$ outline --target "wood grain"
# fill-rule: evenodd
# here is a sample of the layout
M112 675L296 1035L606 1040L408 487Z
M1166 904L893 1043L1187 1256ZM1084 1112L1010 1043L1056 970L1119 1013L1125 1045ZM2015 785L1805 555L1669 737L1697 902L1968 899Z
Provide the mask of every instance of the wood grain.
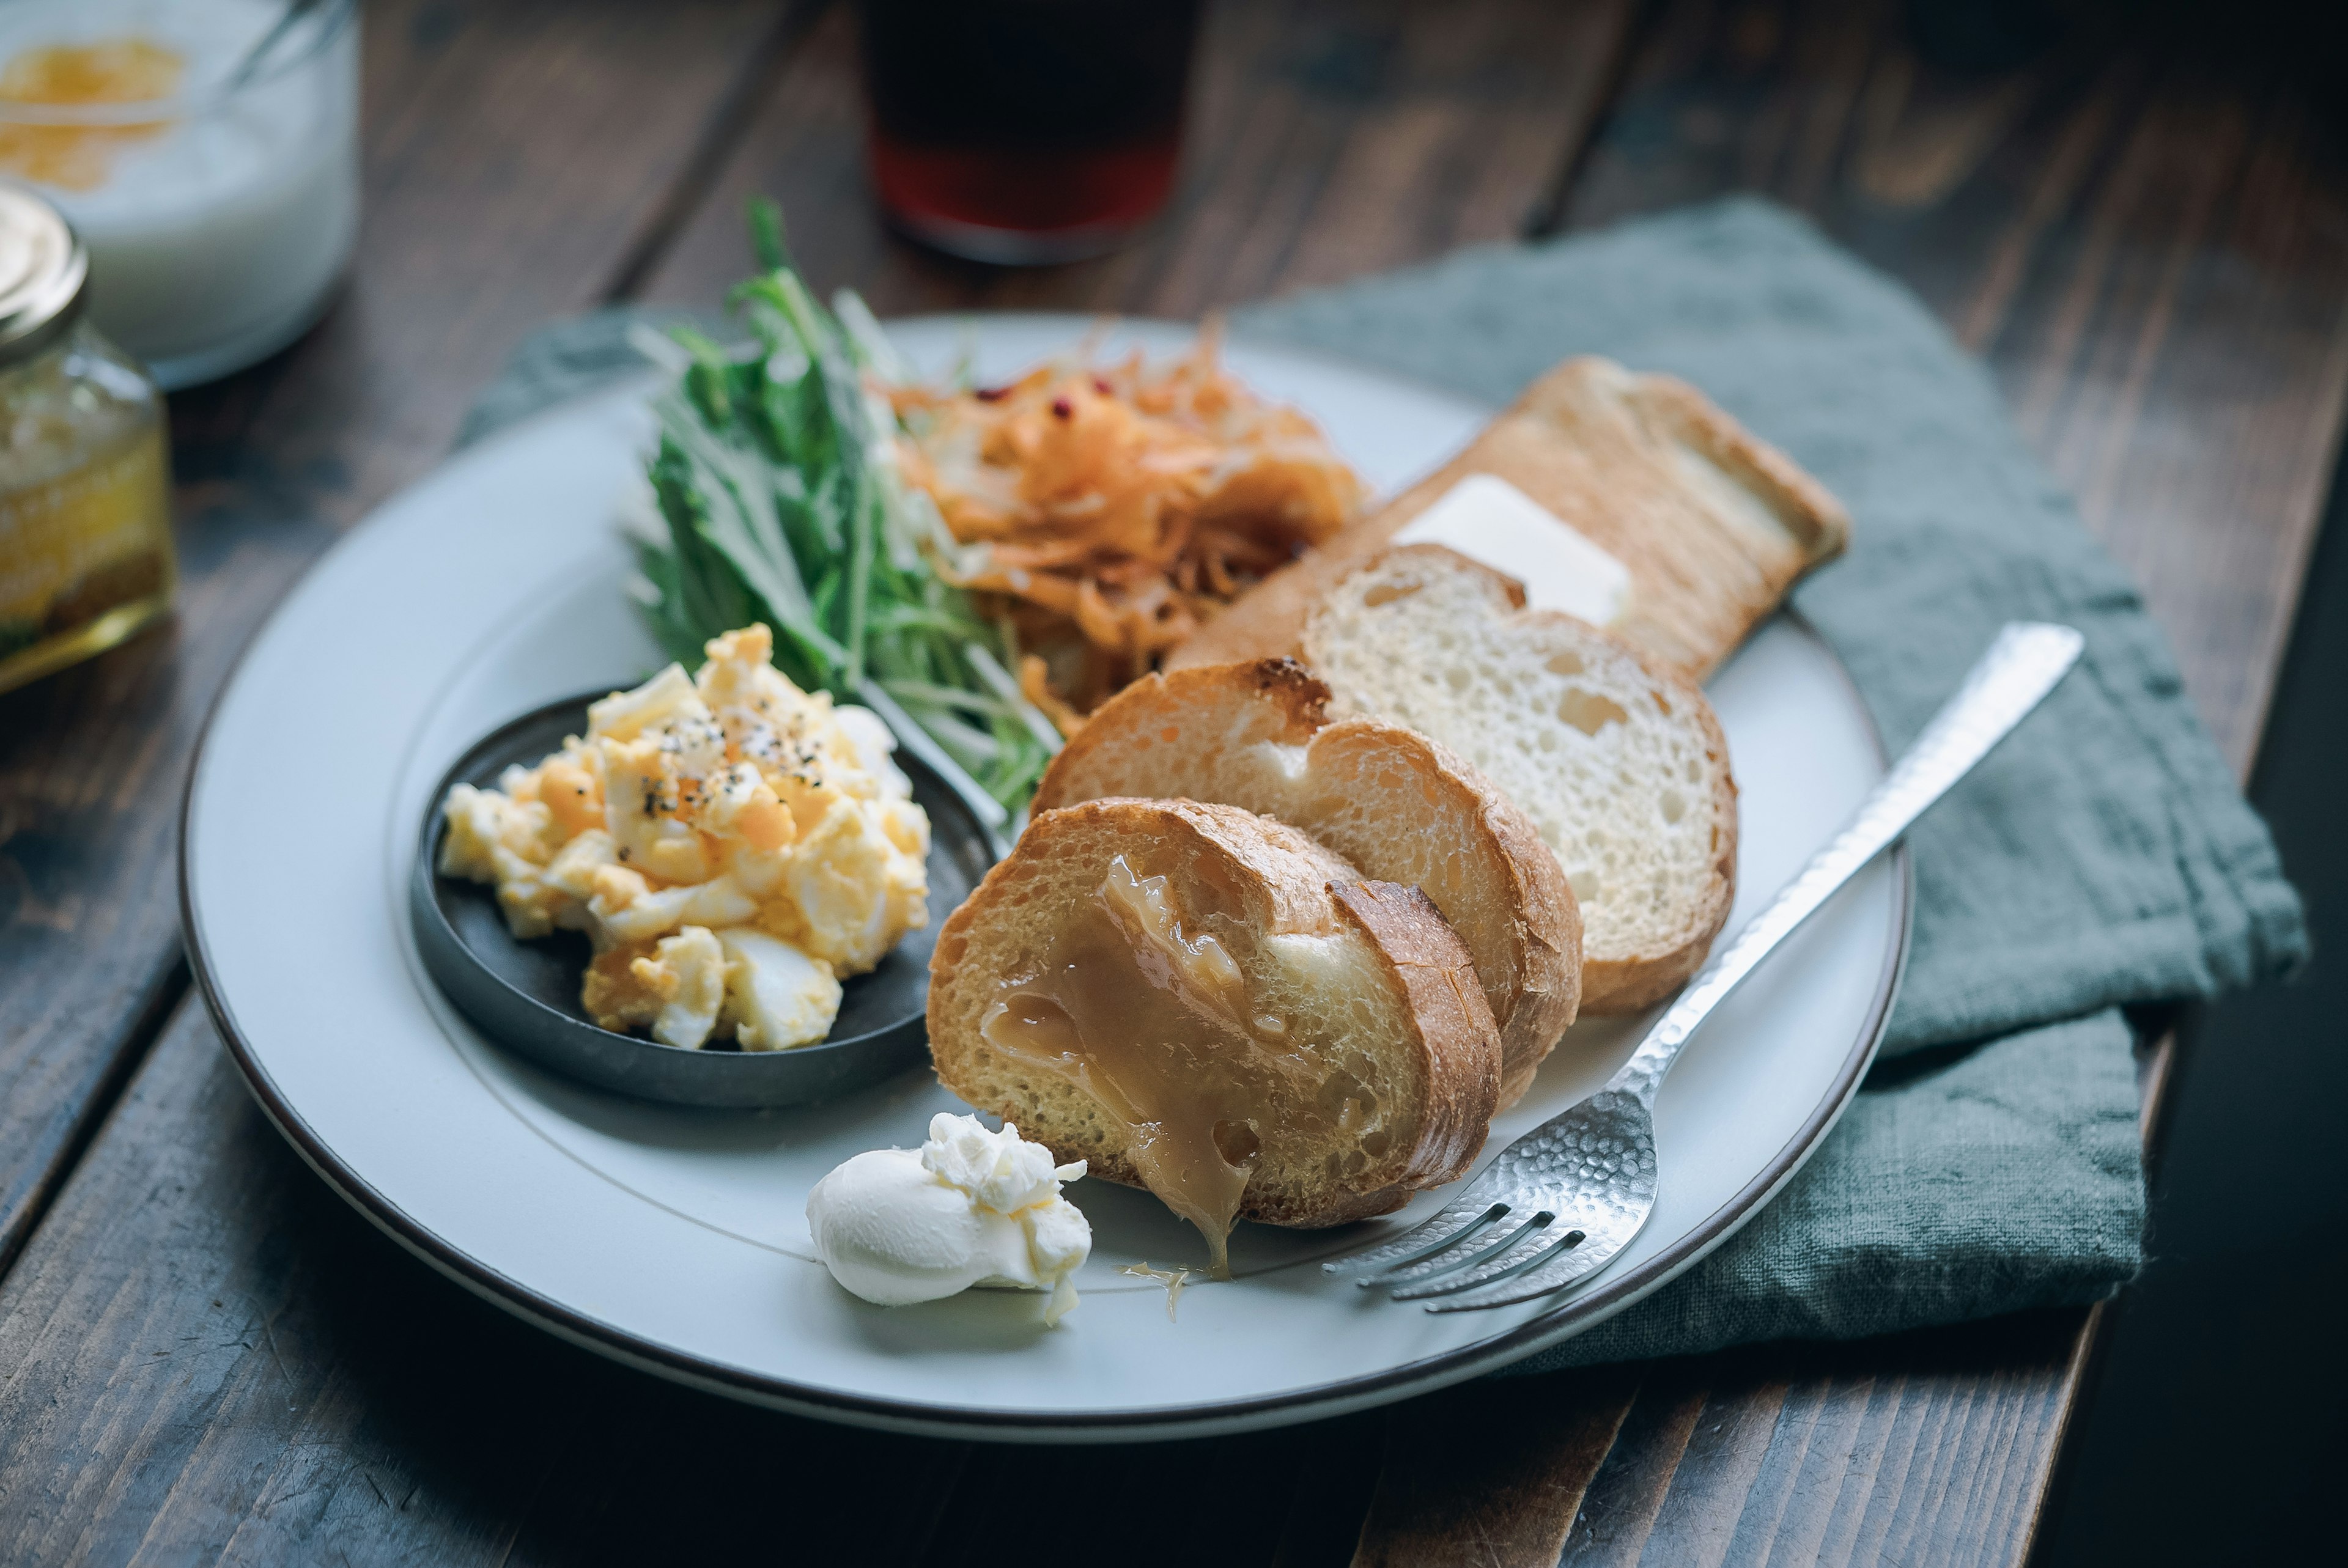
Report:
M1599 109L1598 95L1628 38L1632 0L1462 0L1437 7L1388 0L1339 6L1317 0L1220 5L1210 15L1197 67L1180 192L1145 241L1109 259L1061 267L1012 271L950 261L890 237L865 194L853 28L844 8L834 7L791 59L704 208L648 277L649 298L705 303L742 273L747 263L739 211L752 193L775 195L787 213L798 261L819 292L852 284L883 314L975 307L1082 310L1191 317L1224 305L1427 258L1463 244L1510 238L1570 161Z
M55 1196L0 1291L0 1562L449 1563L790 1560L957 1563L997 1553L1004 1497L1047 1486L1087 1550L1146 1563L2012 1563L2021 1555L2077 1373L2081 1314L2044 1315L1848 1347L1768 1347L1677 1362L1473 1385L1375 1412L1252 1439L1035 1453L820 1428L670 1388L573 1350L466 1296L378 1235L306 1172L249 1102L173 968L170 810L193 729L254 620L344 526L439 456L470 395L527 325L620 292L706 303L744 268L738 207L754 190L780 194L813 282L857 284L884 311L1011 306L1185 314L1508 237L1529 213L1570 227L1740 188L1789 200L1916 289L1998 370L2027 430L2149 590L2222 737L2246 755L2342 410L2347 183L2298 89L2145 46L2115 55L2075 42L1987 75L1936 71L1901 38L1890 3L1742 4L1623 0L1226 4L1209 26L1183 192L1147 242L1104 261L1019 273L949 262L889 239L864 200L850 28L844 10L725 0L661 9L535 0L478 8L400 0L368 9L368 247L351 292L318 334L280 360L174 405L190 579L178 627L0 704L0 1263Z
M1756 190L1808 211L1835 238L1913 287L1998 375L2024 431L2140 587L2177 647L2188 688L2229 758L2248 770L2348 405L2348 159L2317 89L2275 56L2212 49L2206 36L2084 30L2003 71L1939 69L1918 55L1894 0L1734 5L1668 0L1643 36L1633 68L1562 214L1576 228L1735 190Z
M62 683L46 688L55 733L140 738L150 763L117 793L134 808L180 772L197 716L253 618L356 513L438 456L474 388L522 328L649 272L655 288L705 301L740 272L739 197L767 169L839 182L829 204L791 198L797 241L820 279L863 269L856 243L882 254L880 296L1177 310L1436 252L1463 240L1505 237L1574 149L1623 7L1462 6L1455 32L1418 7L1224 9L1210 35L1193 190L1154 244L1122 258L1025 278L925 260L884 238L861 200L843 11L834 6L776 73L760 40L797 26L767 11L711 9L693 46L633 35L618 14L511 12L420 74L441 96L370 121L371 231L393 234L335 318L289 360L182 403L179 457L195 517L180 644L131 668L91 726ZM707 1555L747 1549L772 1537L768 1474L792 1475L819 1504L873 1494L854 1471L920 1475L939 1507L978 1517L1028 1469L1025 1457L837 1434L684 1395L584 1358L476 1307L377 1240L304 1173L242 1100L201 1021L183 1011L0 1294L0 1505L2 1561L221 1555L262 1562L644 1559L677 1547L677 1512L641 1501L690 1500ZM1063 1457L1106 1540L1169 1484L1219 1501L1168 1541L1192 1558L1230 1539L1261 1545L1262 1561L1322 1562L1353 1546L1385 1425L1373 1417L1333 1424L1320 1469L1284 1462L1286 1439ZM625 95L717 108L745 73L771 87L709 200L673 249L641 230L680 184L698 188L711 164L692 124L634 115ZM128 954L169 952L168 809L142 845L77 826L118 871L69 879L92 907L152 907ZM835 1552L923 1561L936 1510L831 1510ZM450 47L444 13L376 10L374 26ZM504 160L544 154L552 193L499 212L527 183ZM57 976L55 997L122 996L120 979ZM435 323L414 338L363 333L370 315ZM633 177L590 193L575 187L598 157ZM116 1017L93 1019L88 1039L118 1042L129 1033ZM50 760L58 776L88 777L83 755Z
M1387 1443L1377 1483L1353 1559L1355 1568L1426 1568L1557 1563L1587 1489L1613 1448L1624 1421L1636 1407L1643 1368L1612 1367L1548 1376L1471 1382L1392 1409L1387 1415ZM1447 1440L1429 1442L1429 1433L1447 1434Z
M919 1559L963 1455L961 1445L916 1443L776 1418L642 1378L565 1346L479 1301L404 1254L314 1177L263 1118L191 998L0 1292L0 1560L12 1563L232 1562L471 1564L541 1561L734 1562L788 1544L811 1561ZM884 1506L871 1481L880 1473L897 1482ZM860 1510L829 1505L856 1495L873 1501Z
M778 23L772 0L705 0L654 13L619 1L521 0L480 7L402 0L366 8L365 221L354 276L324 323L286 354L172 403L183 587L174 623L83 667L0 698L0 1266L11 1255L90 1122L180 989L174 856L177 800L194 736L237 651L301 570L369 507L439 459L469 397L523 332L548 315L593 303L636 240L637 227L695 157L706 113Z
M1767 1347L1721 1358L1472 1384L1373 1414L1240 1439L1037 1451L860 1433L752 1409L629 1372L510 1318L406 1255L313 1177L256 1109L194 999L188 1000L0 1290L0 1561L14 1563L489 1563L728 1560L776 1551L779 1530L806 1562L962 1563L986 1550L966 1530L1046 1472L1065 1528L1107 1542L1145 1516L1151 1528L1118 1553L1136 1562L1384 1564L1741 1562L1799 1547L1799 1561L2010 1562L2051 1450L2075 1314L1838 1348Z
M1701 1564L1787 1562L1826 1564L1972 1564L2018 1562L2061 1426L2064 1379L2078 1335L2080 1314L2064 1312L1838 1347L1773 1346L1653 1367L1606 1464L1592 1481L1565 1546L1564 1563Z
M256 1108L194 999L188 1000L0 1292L0 1562L17 1563L488 1564L786 1562L955 1564L1036 1551L1028 1508L1046 1505L1052 1535L1136 1563L1324 1563L1335 1529L1349 1541L1364 1499L1343 1478L1375 1473L1382 1415L1217 1441L1034 1450L885 1436L789 1418L661 1383L568 1346L482 1303L407 1255L314 1179Z
M2080 1312L2055 1312L1844 1346L1772 1345L1637 1368L1605 1368L1473 1384L1393 1409L1390 1451L1354 1559L1356 1568L1453 1563L1521 1568L1560 1563L1671 1565L1760 1563L1952 1564L2019 1562L2067 1409L2082 1338ZM1428 1431L1451 1434L1444 1444L1428 1445Z

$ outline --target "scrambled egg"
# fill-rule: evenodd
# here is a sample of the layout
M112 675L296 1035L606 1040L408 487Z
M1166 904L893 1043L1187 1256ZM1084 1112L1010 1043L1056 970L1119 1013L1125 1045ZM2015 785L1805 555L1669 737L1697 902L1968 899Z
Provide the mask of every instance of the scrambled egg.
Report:
M571 928L587 933L594 948L582 1001L598 1025L690 1049L729 1035L745 1050L782 1050L823 1040L839 1010L841 978L870 970L907 930L925 926L929 823L889 754L894 741L876 714L802 692L770 664L770 630L758 624L712 640L697 677L673 664L643 685L591 705L588 731L534 768L508 768L497 788L451 787L440 872L493 885L509 928L521 939Z

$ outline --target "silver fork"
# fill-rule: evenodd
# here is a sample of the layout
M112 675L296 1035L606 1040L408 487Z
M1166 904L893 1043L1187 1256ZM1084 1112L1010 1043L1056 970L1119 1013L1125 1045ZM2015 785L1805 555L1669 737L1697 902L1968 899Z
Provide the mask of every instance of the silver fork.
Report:
M1434 1217L1389 1244L1323 1266L1325 1271L1441 1312L1496 1307L1537 1298L1585 1283L1619 1255L1653 1214L1658 1180L1652 1115L1661 1083L1694 1030L1772 950L1969 771L2051 692L2077 659L2085 639L2071 627L2013 622L2004 628L1960 688L1833 839L1698 973L1604 1088L1517 1140Z

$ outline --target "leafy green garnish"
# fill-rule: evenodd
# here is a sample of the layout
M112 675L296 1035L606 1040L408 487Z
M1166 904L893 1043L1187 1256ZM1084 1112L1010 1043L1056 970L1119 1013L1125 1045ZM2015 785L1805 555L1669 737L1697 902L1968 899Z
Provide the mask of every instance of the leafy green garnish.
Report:
M908 747L952 782L994 828L1023 806L1060 741L1051 723L1019 691L1011 635L933 569L932 553L954 548L932 504L901 482L894 460L895 417L885 398L867 390L867 374L895 382L908 374L860 299L843 290L831 313L811 297L791 262L778 208L762 200L748 210L753 245L763 271L735 288L728 300L747 322L752 342L729 348L689 329L638 337L639 346L675 374L654 404L661 436L647 472L666 536L637 539L644 616L666 652L692 668L707 639L757 620L775 630L775 663L802 687L875 708Z

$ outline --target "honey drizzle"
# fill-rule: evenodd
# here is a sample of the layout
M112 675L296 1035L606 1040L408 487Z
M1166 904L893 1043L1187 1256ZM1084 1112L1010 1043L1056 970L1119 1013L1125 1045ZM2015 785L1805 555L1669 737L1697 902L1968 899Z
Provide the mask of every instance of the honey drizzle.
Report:
M1252 1009L1242 973L1219 940L1204 929L1192 934L1170 902L1166 876L1139 877L1121 856L1113 859L1104 884L1060 934L1039 975L1010 984L980 1024L983 1039L1022 1065L1060 1078L1090 1099L1128 1133L1127 1155L1141 1183L1200 1231L1210 1245L1210 1277L1229 1278L1228 1238L1269 1128L1290 1129L1320 1114L1310 1086L1318 1079L1309 1046L1290 1039L1285 1021ZM1274 1111L1274 1097L1289 1102L1286 1111Z
M1166 1292L1165 1307L1169 1323L1177 1322L1177 1307L1181 1292L1197 1272L1188 1267L1179 1266L1169 1269L1159 1269L1145 1262L1122 1266L1117 1272L1125 1276L1149 1279L1162 1283Z

